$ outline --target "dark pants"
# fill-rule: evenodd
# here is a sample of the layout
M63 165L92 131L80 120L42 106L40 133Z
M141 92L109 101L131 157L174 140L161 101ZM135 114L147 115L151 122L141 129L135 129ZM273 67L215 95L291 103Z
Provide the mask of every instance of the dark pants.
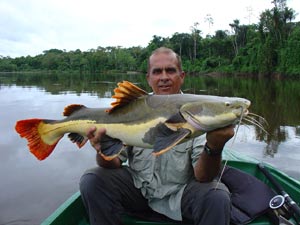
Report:
M148 206L147 201L142 195L140 190L135 187L131 176L127 169L108 169L97 167L86 172L82 177L80 181L80 190L83 201L88 214L91 225L121 225L121 216L126 213L138 215L150 215L161 220L171 221L170 219L160 214L155 212ZM181 202L182 214L184 218L192 221L191 223L199 225L219 225L229 224L230 218L230 208L231 206L229 194L226 190L215 189L216 184L208 183L200 183L192 180L185 188Z

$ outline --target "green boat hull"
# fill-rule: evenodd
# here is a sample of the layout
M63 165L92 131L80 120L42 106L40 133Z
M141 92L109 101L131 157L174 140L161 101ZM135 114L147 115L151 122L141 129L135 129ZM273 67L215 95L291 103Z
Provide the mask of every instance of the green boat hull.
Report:
M88 218L80 196L79 191L72 196L65 202L53 213L44 221L43 220L42 225L89 225ZM254 176L273 188L273 186L260 170L258 169L256 161L252 159L246 158L237 157L231 153L226 153L225 159L228 159L227 164L228 165L239 169ZM284 189L299 206L300 204L300 182L290 177L284 173L280 171L269 165L265 165L265 166ZM128 225L174 225L177 223L161 222L152 222L139 220L135 218L127 216L123 216L123 224ZM262 216L249 223L255 225L269 225L271 224L267 217Z

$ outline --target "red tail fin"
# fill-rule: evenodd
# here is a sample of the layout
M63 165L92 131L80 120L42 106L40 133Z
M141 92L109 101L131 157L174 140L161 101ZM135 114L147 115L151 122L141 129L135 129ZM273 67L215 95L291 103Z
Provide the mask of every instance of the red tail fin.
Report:
M26 138L28 142L28 146L32 154L34 154L37 159L42 160L43 160L49 156L54 149L60 138L53 144L51 145L48 144L43 141L39 132L39 125L44 122L43 121L42 119L26 119L28 120L23 120L17 121L15 128L22 138Z

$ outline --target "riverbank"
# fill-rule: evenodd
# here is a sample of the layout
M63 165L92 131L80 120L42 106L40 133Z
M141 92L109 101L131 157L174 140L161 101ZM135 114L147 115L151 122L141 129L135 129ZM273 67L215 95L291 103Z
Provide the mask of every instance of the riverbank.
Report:
M207 76L215 78L224 77L238 77L245 78L266 79L272 79L276 80L289 79L300 79L300 74L296 75L287 75L278 73L266 74L243 73L241 72L207 72L203 71L205 72L187 72L185 73L189 76ZM80 75L91 74L90 72L86 71L67 71L47 70L35 70L31 71L20 71L4 72L0 72L0 75L11 74L47 74L64 75L64 74L68 75L72 74L77 75L75 74ZM129 75L133 75L146 74L146 72L136 71L120 71L112 70L114 71L109 71L101 72L102 73L100 74L114 75L125 74ZM96 74L101 73L97 72L93 74Z

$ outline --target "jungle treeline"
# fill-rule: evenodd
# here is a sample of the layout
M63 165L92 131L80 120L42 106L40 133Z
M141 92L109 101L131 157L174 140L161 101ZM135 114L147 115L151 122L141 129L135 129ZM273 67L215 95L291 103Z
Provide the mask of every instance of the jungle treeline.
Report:
M163 46L171 48L177 52L182 58L184 70L191 74L198 74L214 72L226 74L238 74L267 76L280 75L284 77L289 77L300 78L300 22L293 22L297 14L294 10L286 5L286 0L273 0L273 8L267 9L261 13L257 24L240 24L238 18L229 24L231 30L217 30L214 35L201 36L202 32L199 28L199 23L195 22L190 28L190 33L175 33L170 37L162 37L155 34L146 47L137 46L126 48L120 46L106 47L99 47L85 51L78 50L70 51L55 49L45 50L42 54L34 56L25 56L13 58L6 56L0 56L0 72L36 71L93 73L120 72L125 72L132 71L145 73L147 66L147 60L152 51L157 48ZM208 20L213 25L213 18L209 17Z

